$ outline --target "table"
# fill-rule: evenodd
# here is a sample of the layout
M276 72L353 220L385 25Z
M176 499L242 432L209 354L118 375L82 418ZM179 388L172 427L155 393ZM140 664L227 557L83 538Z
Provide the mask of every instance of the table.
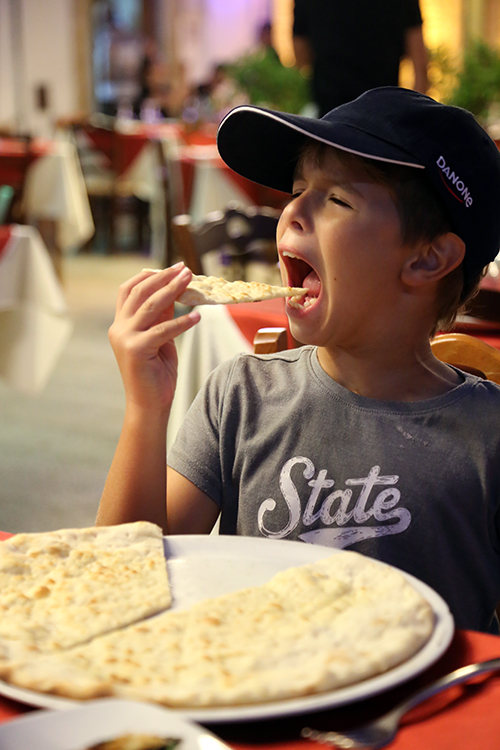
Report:
M57 277L49 255L38 231L32 226L14 225L0 228L0 377L10 386L21 392L31 395L37 394L43 390L71 334L73 327L60 283Z
M85 185L76 150L73 144L66 141L51 141L35 139L29 147L32 155L26 172L24 188L24 201L26 214L31 221L49 221L55 223L55 239L58 252L70 253L79 249L94 233L94 226ZM12 142L0 140L0 183L10 185L8 167L12 157Z
M406 683L382 694L346 707L297 716L238 723L211 724L207 727L236 750L304 750L315 746L309 742L300 738L300 729L306 725L321 729L346 729L386 711L416 689L454 669L467 664L500 656L500 637L469 631L457 631L450 646L439 660L421 675ZM498 738L500 734L500 674L492 676L481 676L471 683L455 687L418 706L403 720L400 732L391 747L395 750L459 750L463 748L480 748L484 750L498 750ZM0 696L0 724L18 718L37 709ZM7 539L10 535L0 531L0 539Z
M245 206L256 205L282 206L289 199L286 194L262 187L233 172L220 158L216 145L216 130L213 125L197 131L187 131L179 121L168 121L160 123L145 123L133 120L117 120L114 131L105 132L102 141L94 133L92 137L94 146L102 151L115 166L117 173L117 190L120 194L133 195L150 204L150 221L152 233L151 256L161 264L164 257L165 239L165 187L161 179L159 143L163 151L163 158L168 165L170 178L170 198L173 215L188 213L193 223L200 221L210 212L225 209L228 203L237 202Z

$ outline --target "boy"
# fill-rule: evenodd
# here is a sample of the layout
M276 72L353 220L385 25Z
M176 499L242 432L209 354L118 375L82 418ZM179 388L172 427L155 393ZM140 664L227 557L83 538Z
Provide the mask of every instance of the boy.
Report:
M97 523L112 524L144 518L158 523L171 533L209 533L221 510L221 532L299 540L352 549L400 567L428 583L446 599L460 628L495 629L494 609L500 598L500 388L439 362L431 353L429 339L443 320L448 323L477 287L485 265L496 257L500 243L500 156L495 146L470 114L411 91L391 87L373 90L317 120L244 106L234 109L219 126L219 150L230 167L254 180L293 194L278 224L277 240L284 283L310 289L303 303L286 305L292 333L305 346L268 357L241 356L217 369L196 399L170 455L166 504L165 433L176 380L175 336L198 322L198 312L174 320L173 303L186 287L192 274L180 265L155 274L144 271L121 287L110 337L124 379L127 401L124 426L100 505Z

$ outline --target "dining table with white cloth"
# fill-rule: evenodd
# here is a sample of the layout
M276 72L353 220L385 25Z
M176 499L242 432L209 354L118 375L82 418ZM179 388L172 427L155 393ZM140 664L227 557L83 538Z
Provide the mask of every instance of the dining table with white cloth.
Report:
M10 387L29 395L40 393L45 387L73 330L73 325L65 299L62 287L56 274L48 252L37 229L31 226L13 225L0 228L0 378Z
M63 255L77 251L93 236L95 229L85 184L75 146L69 142L61 140L53 140L48 144L48 148L28 168L24 190L25 211L28 217L34 220L49 220L55 222L57 244Z
M264 327L283 327L289 329L288 321L285 311L284 299L279 298L255 303L242 303L230 305L198 306L201 318L196 325L175 339L178 356L178 375L176 391L170 414L167 436L167 452L172 445L192 402L212 371L223 362L241 353L253 353L253 340L257 331ZM179 314L188 310L179 308ZM290 338L289 345L293 346Z
M118 175L119 193L133 195L150 204L151 242L151 258L161 261L164 256L165 238L165 185L161 175L160 154L157 143L161 145L163 160L169 172L169 185L172 214L190 214L192 224L200 222L208 214L217 210L223 210L231 203L237 203L243 206L270 205L284 200L284 194L262 188L234 172L223 161L218 153L214 128L191 132L175 121L151 124L133 120L118 120L115 127L123 163Z

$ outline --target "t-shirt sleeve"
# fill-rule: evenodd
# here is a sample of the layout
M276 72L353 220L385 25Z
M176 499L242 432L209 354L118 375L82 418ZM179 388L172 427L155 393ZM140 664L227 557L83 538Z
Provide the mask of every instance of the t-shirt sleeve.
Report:
M423 21L419 4L419 0L404 0L403 7L403 26L405 29L423 25Z
M233 360L222 364L211 374L193 402L179 430L173 445L167 457L167 465L188 479L211 498L220 508L222 503L223 485L219 435L224 392L233 367Z
M309 36L309 32L307 16L305 8L305 2L300 0L295 0L294 6L293 23L293 36L302 36L307 37Z

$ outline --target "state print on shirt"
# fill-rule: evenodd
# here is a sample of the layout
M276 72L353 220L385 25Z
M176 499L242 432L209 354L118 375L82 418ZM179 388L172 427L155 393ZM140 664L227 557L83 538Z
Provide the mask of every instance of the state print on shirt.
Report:
M286 462L280 472L279 483L281 494L279 500L269 498L263 501L258 510L258 527L261 534L269 538L282 539L292 534L300 523L304 526L311 526L319 520L325 526L300 534L298 538L305 542L338 548L344 548L366 539L403 533L411 524L411 514L408 509L398 505L402 493L395 486L399 479L398 475L382 475L380 466L373 466L365 477L345 479L345 489L333 489L335 480L327 478L327 469L317 469L308 457L296 456ZM270 530L268 521L276 511L279 503L286 506L288 519L285 525L279 530ZM292 476L292 469L303 466L302 475L311 489L308 499L302 498ZM378 524L364 525L373 518ZM334 490L325 495L324 490Z

